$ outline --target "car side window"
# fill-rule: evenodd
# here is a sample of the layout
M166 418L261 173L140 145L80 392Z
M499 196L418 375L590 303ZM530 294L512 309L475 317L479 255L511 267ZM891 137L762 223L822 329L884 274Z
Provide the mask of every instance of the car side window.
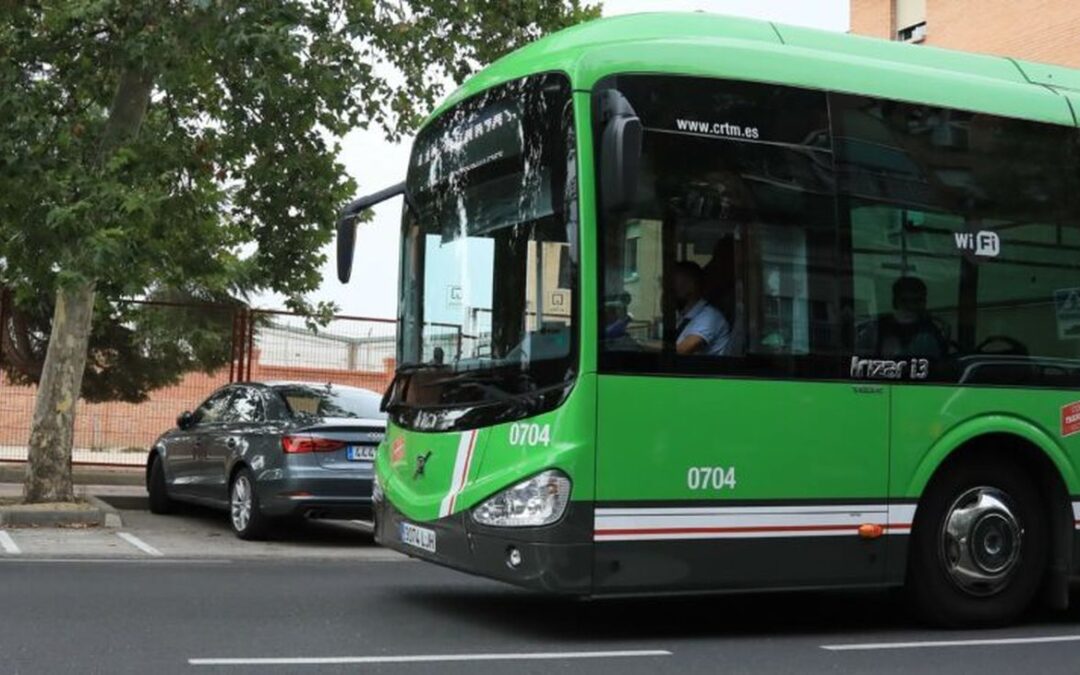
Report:
M225 389L217 392L208 398L194 413L195 422L200 425L224 422L228 411L229 400L233 393L233 389Z
M224 421L236 423L251 423L265 421L265 410L263 396L257 389L250 387L239 387L228 405L228 418Z

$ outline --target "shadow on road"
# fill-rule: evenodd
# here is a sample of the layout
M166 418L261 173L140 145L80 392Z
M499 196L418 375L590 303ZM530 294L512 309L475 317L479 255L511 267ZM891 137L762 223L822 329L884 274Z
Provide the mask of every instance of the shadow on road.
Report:
M399 600L415 605L417 610L441 614L447 621L467 622L489 630L517 632L531 637L568 641L598 641L647 640L662 637L683 638L706 637L783 637L843 635L847 641L860 634L885 633L923 627L908 611L899 591L788 592L578 601L564 598L542 596L512 589L414 590L403 593ZM1026 621L1046 625L1080 623L1080 597L1074 595L1069 612L1038 611Z
M266 541L305 545L317 548L339 548L344 546L376 547L371 529L348 521L312 520L297 518L283 520L275 523ZM193 526L205 530L208 536L236 537L229 526L227 512L201 506L177 503L172 514L160 517L184 521Z

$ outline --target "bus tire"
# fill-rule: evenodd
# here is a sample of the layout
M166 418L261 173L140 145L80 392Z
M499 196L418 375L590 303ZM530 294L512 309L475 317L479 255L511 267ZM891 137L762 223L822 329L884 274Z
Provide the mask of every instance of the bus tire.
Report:
M1002 625L1013 621L1029 608L1040 586L1048 566L1049 542L1048 519L1035 480L1017 464L988 456L978 462L966 461L950 468L932 481L920 503L912 534L907 583L909 598L922 619L937 626L954 627Z

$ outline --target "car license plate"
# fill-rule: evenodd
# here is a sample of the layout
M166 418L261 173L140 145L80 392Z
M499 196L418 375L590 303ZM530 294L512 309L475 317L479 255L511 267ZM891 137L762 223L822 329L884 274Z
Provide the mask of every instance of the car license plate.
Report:
M400 538L402 543L406 545L424 550L432 553L436 553L436 532L430 529L416 526L409 523L400 523Z
M347 459L350 461L373 461L375 458L376 450L376 446L357 446L353 445L348 447L347 452Z

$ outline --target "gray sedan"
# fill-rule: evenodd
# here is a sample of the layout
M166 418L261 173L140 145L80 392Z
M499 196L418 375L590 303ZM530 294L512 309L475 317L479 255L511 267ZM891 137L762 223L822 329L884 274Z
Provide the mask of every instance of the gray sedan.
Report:
M379 411L380 395L362 388L306 382L248 383L230 384L216 391L194 411L180 414L176 427L163 434L155 443L148 456L145 474L151 512L168 513L176 500L227 509L234 532L244 540L264 537L275 519L290 516L338 518L370 518L375 449L385 433L385 415Z

